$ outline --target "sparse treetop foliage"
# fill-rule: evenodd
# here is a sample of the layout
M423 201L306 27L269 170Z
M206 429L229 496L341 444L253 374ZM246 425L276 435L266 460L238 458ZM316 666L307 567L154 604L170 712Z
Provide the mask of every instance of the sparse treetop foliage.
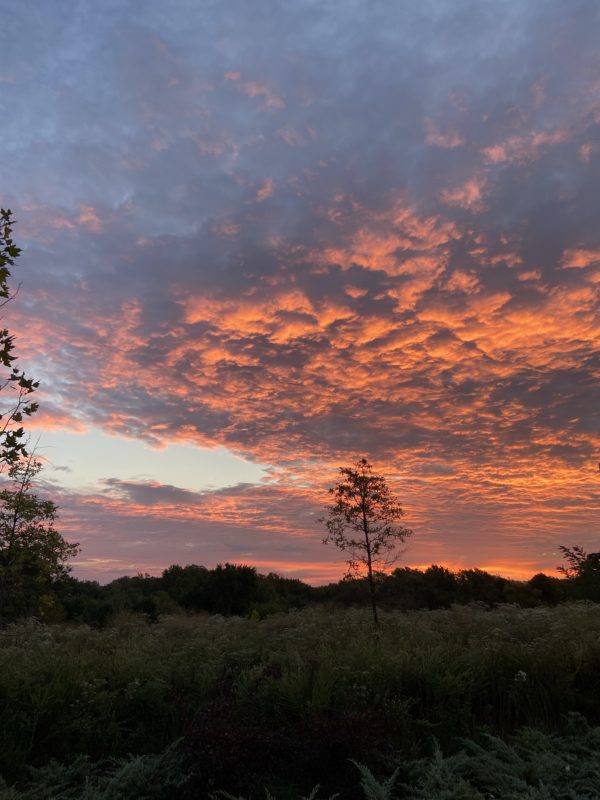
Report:
M584 598L600 601L600 552L587 552L581 547L576 545L571 548L559 546L568 566L560 566L556 569L563 574L568 580L572 581L576 588Z
M585 574L594 572L600 575L600 552L588 553L579 546L575 545L572 549L564 546L559 546L559 549L563 554L568 566L560 566L556 569L568 578L576 578L581 577Z
M8 390L9 397L0 410L0 468L5 465L14 465L21 458L27 455L26 448L25 432L21 424L25 415L29 416L37 410L39 404L30 401L29 396L40 385L12 364L16 359L14 352L14 337L4 327L0 332L0 391ZM14 223L11 210L1 208L0 213L0 309L14 298L15 293L11 292L8 282L11 275L11 269L21 251L12 238L12 227Z

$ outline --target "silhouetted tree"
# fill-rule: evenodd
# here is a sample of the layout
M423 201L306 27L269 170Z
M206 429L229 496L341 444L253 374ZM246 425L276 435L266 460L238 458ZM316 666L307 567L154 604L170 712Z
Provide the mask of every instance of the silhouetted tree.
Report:
M493 575L483 570L474 568L468 569L460 570L457 575L458 598L460 602L472 602L479 601L491 606L501 602L505 599L503 592L508 580L500 576Z
M564 546L559 546L559 550L563 553L563 556L567 563L567 566L561 565L556 569L568 578L577 578L588 572L600 573L600 552L587 553L581 547L576 545L572 548L568 548Z
M192 611L205 611L209 609L209 592L210 572L205 566L192 564L184 567L177 565L172 565L162 572L162 586L172 599L183 608Z
M455 574L445 567L438 565L431 565L423 574L425 592L424 605L431 609L450 606L453 601L454 601L457 589L457 582Z
M351 571L359 572L362 566L366 571L374 622L378 624L375 577L376 573L395 562L398 556L397 547L411 535L412 531L398 524L403 516L403 510L399 502L393 495L384 477L373 474L372 465L362 457L354 466L339 468L343 479L329 490L334 499L333 505L327 507L328 515L320 520L325 523L329 534L323 539L324 543L330 542L351 556L348 562Z
M19 459L27 456L25 432L21 424L25 415L29 416L37 410L38 404L29 400L29 396L38 387L38 383L29 378L12 363L17 359L14 353L14 338L5 327L0 331L0 391L8 390L8 398L0 411L0 468L5 465L14 465ZM21 251L15 244L12 238L12 227L14 223L11 210L1 208L0 213L0 309L16 296L9 288L8 281L11 275L10 269L14 264Z
M564 546L559 547L567 563L567 566L560 566L556 569L565 575L575 589L576 594L583 599L600 600L600 552L594 552L588 553L579 546L568 548Z
M298 579L283 577L272 572L266 575L259 574L256 596L256 600L253 604L252 612L262 618L268 614L303 608L311 601L314 592L313 588Z
M209 611L225 615L237 615L249 613L252 603L256 599L258 586L258 578L256 568L249 566L226 563L225 565L218 564L216 568L210 572L210 604Z
M554 605L565 599L565 589L564 585L565 581L553 576L549 576L542 573L537 573L528 581L528 585L538 592L542 602Z
M32 480L41 468L40 462L30 458L11 464L9 474L14 486L0 491L0 622L20 616L44 613L45 606L54 602L52 584L68 573L67 561L78 552L78 545L67 541L55 529L53 524L57 515L57 507L51 500L43 500L31 492Z
M66 619L95 627L103 627L107 625L114 612L110 597L108 586L101 586L97 581L79 580L69 574L58 580L55 586L55 592L60 603Z
M406 567L396 569L382 581L378 588L378 595L391 606L405 610L421 608L427 605L427 600L424 574L421 570Z
M257 599L258 589L258 576L254 567L226 563L224 566L220 564L212 571L203 566L191 565L184 567L172 565L162 573L161 586L174 601L186 609L194 611L205 611L227 615L249 614L252 603Z

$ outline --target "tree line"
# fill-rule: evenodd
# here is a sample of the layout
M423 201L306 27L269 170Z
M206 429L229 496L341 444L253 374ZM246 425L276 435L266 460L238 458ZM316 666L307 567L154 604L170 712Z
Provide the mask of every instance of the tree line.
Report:
M8 400L0 414L0 472L6 472L0 493L0 625L31 615L49 621L65 620L103 626L120 612L142 613L152 620L165 613L185 611L262 616L314 604L369 604L375 625L379 623L378 607L405 608L443 608L453 603L478 602L493 605L506 602L532 606L576 599L600 601L600 553L587 553L580 547L560 547L567 565L559 568L562 579L539 573L527 582L513 581L474 568L453 572L436 564L423 571L405 567L390 571L412 531L402 525L403 509L384 476L375 474L370 463L362 457L349 467L341 467L339 480L329 491L332 500L320 521L326 528L324 543L332 543L348 555L348 573L342 581L320 588L273 574L259 575L252 566L227 564L211 569L199 565L171 566L158 577L146 575L120 578L103 587L94 581L80 581L70 576L69 561L79 552L79 544L67 541L54 527L58 508L52 501L38 496L33 490L34 480L43 465L29 449L22 421L36 412L38 405L29 398L39 384L15 366L14 338L6 327L0 330L0 391ZM13 219L11 209L0 209L0 309L15 297L8 284L19 250L12 238Z
M322 586L312 586L298 579L287 578L274 573L260 574L253 566L227 563L211 569L198 565L172 565L157 576L142 574L122 577L104 585L65 574L48 586L35 616L49 622L68 622L104 628L124 614L137 614L150 622L157 621L161 616L182 613L201 613L228 616L240 615L258 620L272 614L319 606L331 609L346 607L372 608L368 577L347 578ZM562 578L540 573L525 581L509 579L477 569L451 570L437 564L423 570L405 566L376 576L377 602L380 610L407 610L447 608L455 604L478 604L490 608L505 603L528 607L549 606L580 600L600 602L600 570L586 571ZM18 612L13 602L12 613Z

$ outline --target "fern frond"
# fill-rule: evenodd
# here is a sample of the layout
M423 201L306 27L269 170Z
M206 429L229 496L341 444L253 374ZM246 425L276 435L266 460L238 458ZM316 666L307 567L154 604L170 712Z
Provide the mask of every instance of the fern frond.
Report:
M399 768L396 768L390 777L380 783L373 775L368 767L358 762L350 760L359 771L361 776L360 784L365 794L365 800L393 800L392 792L399 773Z

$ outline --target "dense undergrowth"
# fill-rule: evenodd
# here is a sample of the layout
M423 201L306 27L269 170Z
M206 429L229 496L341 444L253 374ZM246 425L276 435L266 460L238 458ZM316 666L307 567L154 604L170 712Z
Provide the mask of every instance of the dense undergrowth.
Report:
M581 603L547 608L457 606L447 610L386 613L379 630L374 630L366 610L313 610L269 616L263 620L216 616L169 616L152 625L137 617L123 617L108 629L28 624L9 626L0 635L0 772L5 782L0 797L22 800L202 798L221 789L245 798L265 797L265 788L279 800L306 795L319 783L318 797L362 798L361 774L349 759L367 766L379 779L395 774L392 797L421 798L590 798L600 796L600 658L600 605Z

